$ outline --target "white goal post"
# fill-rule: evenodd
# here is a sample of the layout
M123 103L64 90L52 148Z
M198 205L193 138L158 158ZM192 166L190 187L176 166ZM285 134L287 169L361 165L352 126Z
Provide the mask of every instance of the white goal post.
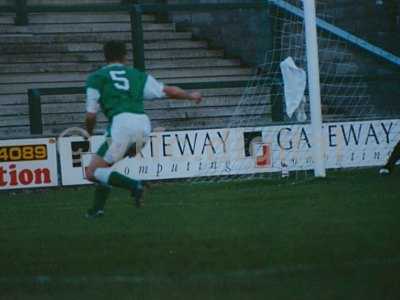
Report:
M315 177L326 177L326 173L324 161L324 149L322 131L322 117L321 104L320 81L319 67L318 46L317 36L316 17L315 0L303 0L305 28L306 46L308 77L309 92L311 119L312 141L313 148L314 172Z

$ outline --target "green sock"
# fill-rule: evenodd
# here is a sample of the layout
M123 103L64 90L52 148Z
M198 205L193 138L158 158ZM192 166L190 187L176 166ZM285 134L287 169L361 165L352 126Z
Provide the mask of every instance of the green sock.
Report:
M117 172L112 172L109 177L108 182L108 184L114 187L117 187L129 190L135 189L139 187L141 183L139 181L131 179Z
M96 211L100 210L104 210L105 204L110 192L110 187L102 185L97 185L95 191L94 196L93 209Z

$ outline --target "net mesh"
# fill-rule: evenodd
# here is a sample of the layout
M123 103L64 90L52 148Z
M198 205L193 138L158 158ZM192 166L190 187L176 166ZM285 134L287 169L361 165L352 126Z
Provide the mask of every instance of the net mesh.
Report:
M305 28L303 18L271 3L269 11L273 35L272 49L266 53L264 63L258 66L226 128L232 128L230 146L234 155L222 155L211 159L229 162L232 169L239 173L227 178L252 178L260 176L264 178L290 177L296 180L312 178L313 161L312 160L308 85L305 90L304 110L306 118L301 120L296 113L289 117L286 113L284 87L280 63L290 56L297 66L307 72L307 61L305 41ZM362 62L349 44L333 34L318 29L319 60L320 70L321 101L325 135L326 164L328 168L336 168L356 166L379 165L383 163L397 138L397 122L371 123L368 120L390 117L390 108L385 108L376 104L370 94L371 88L361 66ZM332 7L329 1L316 1L317 17L334 25L335 21L331 13ZM227 177L213 177L222 173L213 168L199 171L197 180L222 181ZM303 14L302 1L298 0L284 1L292 10ZM199 157L199 162L205 165L210 163L210 158ZM268 161L264 166L260 160L266 157ZM387 143L382 147L383 138Z

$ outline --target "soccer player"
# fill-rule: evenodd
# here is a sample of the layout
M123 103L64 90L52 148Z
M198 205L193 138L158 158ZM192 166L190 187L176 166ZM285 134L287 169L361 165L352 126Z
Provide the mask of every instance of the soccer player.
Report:
M86 129L91 136L96 124L96 116L100 108L110 123L106 133L106 139L92 159L85 171L88 179L99 184L96 188L93 206L85 215L90 218L103 216L105 203L111 187L119 187L131 191L137 208L142 205L143 185L141 181L132 179L113 170L112 165L132 153L136 153L144 146L151 131L150 121L144 110L144 100L158 99L167 97L180 100L191 100L198 104L202 99L200 92L188 92L178 87L165 85L153 77L133 68L126 66L127 54L125 44L118 41L109 41L104 46L103 50L107 65L88 76L86 84Z
M394 148L386 164L379 170L379 174L384 176L386 175L390 175L394 170L396 163L400 158L400 141L399 141Z

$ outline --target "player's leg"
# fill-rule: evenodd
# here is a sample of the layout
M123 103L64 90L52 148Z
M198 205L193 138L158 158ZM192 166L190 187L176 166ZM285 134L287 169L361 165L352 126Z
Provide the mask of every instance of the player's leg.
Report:
M86 177L91 181L96 182L105 186L119 187L130 190L140 187L139 181L129 178L121 174L113 169L114 163L122 159L127 151L129 144L123 145L119 143L115 142L111 142L111 145L108 146L106 141L100 148L96 155L94 155L89 165L86 169Z
M97 183L95 187L93 202L92 207L87 211L86 216L88 218L95 218L100 217L104 215L104 210L107 199L110 193L111 187L103 184ZM95 166L108 167L108 164L99 156L96 153L92 158L91 165L87 168L90 169L95 170ZM91 178L94 180L93 174ZM89 171L86 171L88 176Z
M130 190L135 199L136 206L140 206L143 192L143 186L141 181L133 179L113 170L112 165L126 156L130 147L134 144L138 147L141 147L145 142L150 133L150 121L146 115L138 115L126 113L115 117L111 129L111 143L109 144L106 142L102 145L97 153L97 159L93 159L87 170L86 174L89 180L96 181L109 186L118 187Z
M400 158L400 141L399 141L394 148L387 162L384 167L381 168L379 172L382 175L388 175L393 172L394 169L397 162Z
M86 215L87 218L93 218L102 217L104 214L104 210L107 199L110 193L111 189L110 187L103 185L99 184L95 186L93 205L87 212Z

